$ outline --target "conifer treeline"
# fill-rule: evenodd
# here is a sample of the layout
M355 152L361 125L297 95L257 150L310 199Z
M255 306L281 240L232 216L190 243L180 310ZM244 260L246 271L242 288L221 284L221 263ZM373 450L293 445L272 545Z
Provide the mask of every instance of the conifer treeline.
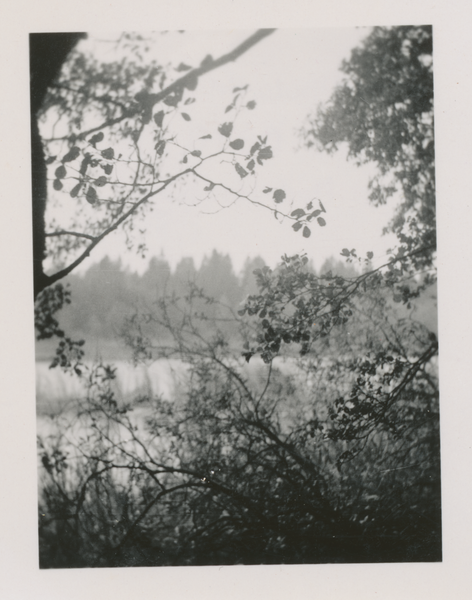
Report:
M164 256L151 258L147 270L141 275L124 267L119 260L112 260L108 257L93 265L83 274L72 274L67 279L73 298L73 304L62 311L60 317L61 326L72 336L83 337L91 336L103 339L113 339L120 331L125 318L133 314L137 309L150 310L157 299L165 294L183 296L188 292L188 283L194 283L203 289L207 295L232 307L237 309L243 299L257 291L256 279L253 272L266 265L261 257L247 259L240 273L236 275L230 256L214 250L210 257L205 257L200 267L196 268L193 258L182 258L173 271ZM351 268L340 261L327 259L320 271L332 270L347 276L355 275Z

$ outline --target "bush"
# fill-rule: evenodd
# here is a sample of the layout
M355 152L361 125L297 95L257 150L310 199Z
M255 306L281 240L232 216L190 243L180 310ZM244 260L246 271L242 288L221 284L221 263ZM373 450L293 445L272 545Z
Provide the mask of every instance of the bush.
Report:
M306 356L272 360L268 365L256 358L235 357L234 346L253 343L260 331L258 317L244 320L218 304L221 321L210 321L201 310L202 297L189 295L187 300L163 299L158 312L129 321L127 336L137 355L150 360L179 359L188 366L186 385L170 400L144 395L127 404L117 401L113 389L114 369L97 364L88 374L88 394L69 415L68 425L58 422L57 433L41 440L40 450L43 468L40 497L41 567L420 561L433 561L441 559L437 372L420 350L431 343L428 333L419 323L397 321L393 309L387 310L381 296L373 294L359 306L356 318L350 325L339 324L328 338L320 338ZM153 326L168 328L169 345L151 344ZM144 344L141 319L149 335ZM168 302L172 303L172 320L168 320Z

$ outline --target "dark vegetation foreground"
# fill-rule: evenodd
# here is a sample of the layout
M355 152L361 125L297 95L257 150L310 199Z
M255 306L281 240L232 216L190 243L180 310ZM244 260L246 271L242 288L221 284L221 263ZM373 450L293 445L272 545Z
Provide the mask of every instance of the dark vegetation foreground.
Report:
M50 72L38 70L41 60L32 60L32 118L35 304L37 341L56 342L51 366L81 380L84 390L53 415L38 420L39 478L39 547L41 568L351 562L441 561L441 519L438 346L435 312L436 252L432 32L429 26L374 28L342 67L345 78L327 103L308 119L300 135L304 144L330 153L347 146L349 160L376 165L368 194L375 205L396 201L396 213L385 229L396 236L396 245L375 268L373 251L361 257L355 248L340 248L344 269L335 264L316 274L305 255L283 256L277 269L249 262L241 280L235 278L228 258L215 253L197 270L190 259L179 264L179 277L156 258L142 276L127 273L107 259L81 276L73 272L105 237L120 228L139 253L145 253L144 217L159 195L171 189L213 194L223 191L233 201L255 203L289 223L296 234L309 239L314 227L325 227L330 213L317 197L293 211L285 189L257 188L258 175L274 154L265 134L246 140L232 137L234 123L257 106L245 96L247 88L233 88L233 99L214 129L191 144L178 136L192 123L191 108L199 78L239 57L274 32L260 29L223 57L205 57L198 66L180 64L174 68L142 59L148 39L135 34L122 34L114 49L123 59L104 63L92 54L76 50L65 56L80 36L71 33L61 60ZM115 366L91 354L87 344L121 338L137 364L170 361L180 366L169 398L144 390L125 396L118 387ZM203 165L221 161L221 180L204 176ZM67 133L48 138L40 132L52 121ZM50 47L53 36L34 39ZM67 227L58 221L72 211ZM46 257L52 265L50 275L44 270ZM52 218L44 210L52 199Z

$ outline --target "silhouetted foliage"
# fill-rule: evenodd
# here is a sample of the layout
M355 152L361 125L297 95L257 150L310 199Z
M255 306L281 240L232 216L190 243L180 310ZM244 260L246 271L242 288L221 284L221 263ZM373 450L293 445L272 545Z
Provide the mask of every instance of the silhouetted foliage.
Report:
M396 215L387 229L396 234L404 254L423 248L424 252L415 255L414 259L418 266L429 266L436 245L434 135L432 43L432 26L405 26L401 27L375 27L362 44L353 50L350 59L343 62L341 69L346 77L325 106L320 106L316 114L309 118L307 125L302 133L308 146L314 145L331 153L336 152L345 142L349 156L359 164L373 162L378 172L370 182L370 199L377 205L387 202L390 198L399 199Z
M197 269L192 258L183 258L173 271L164 257L152 257L145 272L141 275L124 268L120 261L113 261L106 257L82 274L71 274L65 281L65 287L61 284L48 289L44 294L62 293L55 305L50 298L47 303L55 310L52 314L38 309L37 322L38 332L43 332L38 339L60 335L65 331L73 338L93 339L97 341L114 341L118 346L124 320L138 309L142 312L151 312L161 298L172 293L178 298L184 298L192 285L202 289L206 297L211 297L229 306L236 312L243 298L256 288L255 277L250 271L253 265L266 265L261 258L246 261L246 266L240 277L235 274L230 257L215 250L210 256L204 258L201 266ZM205 310L209 320L208 327L212 327L210 319L217 316L214 310L205 302ZM52 316L62 309L56 319ZM67 299L62 301L62 295L66 295ZM71 296L75 302L70 303ZM43 323L45 317L49 320Z
M222 328L216 320L210 332L200 306L206 297L194 288L184 301L164 296L151 315L137 315L129 321L128 339L138 359L180 361L182 381L171 399L145 395L120 403L113 391L114 370L98 364L90 373L87 395L72 417L59 416L57 435L42 440L40 452L44 466L40 513L41 558L43 567L98 566L423 561L441 559L440 526L438 386L436 372L424 358L414 355L421 342L428 343L428 332L419 324L402 325L380 297L366 298L353 327L338 326L304 359L291 358L266 365L236 357L233 349L257 335L257 320L254 324L219 304ZM156 325L167 330L166 344L153 344L151 332ZM235 325L227 336L224 327L231 320ZM67 445L61 433L67 427Z
M153 259L143 276L124 272L120 264L106 259L82 276L70 280L93 302L80 321L105 336L110 325L126 315L120 328L137 364L173 364L176 382L170 397L141 390L127 398L118 392L116 367L103 363L78 365L71 360L62 366L78 370L85 391L74 407L56 415L46 434L40 436L40 551L42 567L424 561L441 561L441 516L439 428L438 341L435 332L415 318L415 306L435 281L434 159L432 131L431 29L427 27L376 28L343 66L347 77L306 135L331 152L344 141L355 160L376 162L379 172L372 185L373 200L384 201L395 193L401 200L392 229L399 243L375 268L373 251L361 257L354 248L340 248L341 262L331 259L316 273L306 255L285 256L274 270L258 259L247 261L240 279L234 274L230 258L215 252L197 269L191 260L183 260L173 273L163 257ZM128 133L137 151L144 128L157 126L155 154L139 185L169 185L184 174L203 181L199 166L209 158L200 150L183 149L180 159L184 170L162 181L155 172L172 143L162 124L197 83L193 69L166 89L162 110L153 114L160 92L145 90L133 95L139 106L130 118L137 120ZM273 155L267 139L258 135L244 161L237 154L247 142L233 135L234 122L229 118L215 130L234 176L242 182ZM84 208L108 203L86 171L116 164L115 152L101 134L87 130L88 142L101 156L80 148L86 162L79 180ZM286 215L294 230L308 239L311 225L326 226L324 204L310 202ZM62 326L55 316L65 289L48 289L52 318L38 318L45 333L59 335ZM135 187L100 215L104 224L114 210L125 211L125 197L137 209L153 195ZM278 207L287 198L284 190L266 187L262 190ZM236 88L227 112L234 111L245 88ZM74 148L68 148L66 164L79 158ZM217 184L205 179L205 189L209 194ZM59 183L65 178L59 165L54 172ZM244 109L253 110L256 103L243 101ZM192 117L185 111L180 121L187 123ZM57 246L58 255L73 247ZM78 244L96 243L85 236ZM66 112L73 109L65 93ZM128 312L139 290L134 312ZM200 68L213 64L206 58Z

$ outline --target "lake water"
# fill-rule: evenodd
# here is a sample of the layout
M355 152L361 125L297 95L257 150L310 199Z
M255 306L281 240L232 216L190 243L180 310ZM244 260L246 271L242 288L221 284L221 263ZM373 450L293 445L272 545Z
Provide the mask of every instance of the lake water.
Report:
M37 422L37 432L42 438L65 434L69 437L77 439L86 433L89 424L86 418L78 418L76 401L86 396L86 379L67 373L58 368L50 369L48 362L37 362L36 367ZM142 364L135 366L129 361L120 360L110 363L116 370L116 379L112 382L117 402L131 402L140 396L159 396L163 399L173 401L183 394L188 384L188 366L178 359L168 360L160 359L149 365ZM282 397L279 415L283 422L289 427L293 416L301 411L307 420L315 416L324 420L328 418L327 410L324 402L317 404L310 376L298 368L294 359L276 360L273 364L283 377L290 375L296 379L296 386L287 397ZM260 394L266 385L269 368L259 357L254 357L248 365L245 361L238 361L238 370L251 389ZM135 406L130 416L134 424L140 427L144 425L152 406L145 402Z
M118 401L130 401L139 394L158 395L168 400L172 399L177 388L185 382L188 370L182 361L175 359L159 359L148 365L142 364L135 366L129 361L122 360L110 361L110 365L116 369L116 377L113 387ZM50 369L49 362L41 361L36 363L36 394L38 413L47 412L56 408L60 409L66 402L84 396L87 381L74 374L66 373L58 367ZM256 385L266 379L268 368L261 359L254 357L249 364L241 363L239 368L243 375ZM294 362L290 360L275 360L274 364L283 374L294 373Z
M128 401L139 394L147 394L158 395L170 400L177 384L185 378L186 370L182 362L178 360L158 360L148 366L143 364L135 366L127 361L114 361L110 363L116 370L116 377L113 386L118 401ZM82 397L85 393L86 381L75 374L66 373L58 367L50 369L49 362L36 362L36 394L38 413L45 412L59 408L69 401Z

